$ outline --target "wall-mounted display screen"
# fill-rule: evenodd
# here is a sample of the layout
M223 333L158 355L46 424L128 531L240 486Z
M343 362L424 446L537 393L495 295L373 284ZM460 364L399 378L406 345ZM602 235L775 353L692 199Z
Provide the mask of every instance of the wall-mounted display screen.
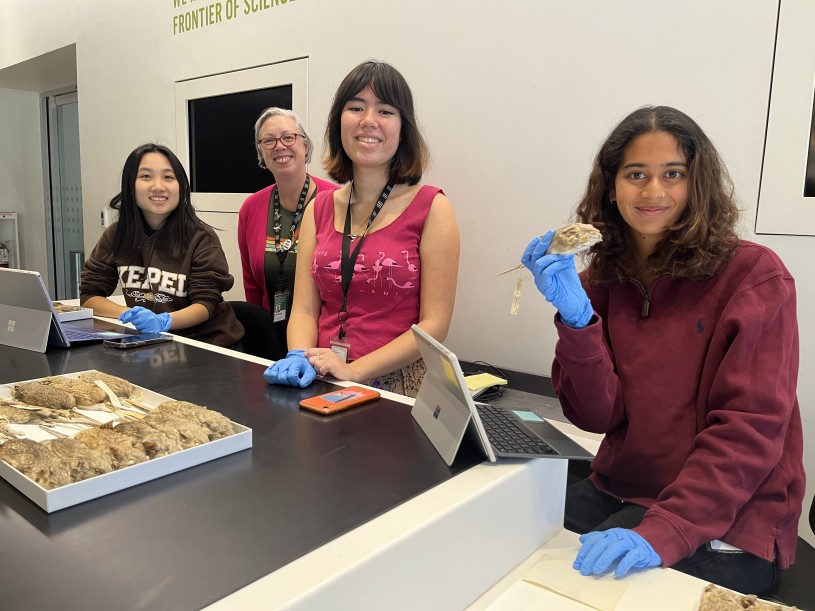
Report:
M189 168L192 191L198 193L253 193L273 183L274 179L269 170L259 168L254 140L254 125L264 108L275 106L291 109L293 86L291 84L187 100L189 147Z

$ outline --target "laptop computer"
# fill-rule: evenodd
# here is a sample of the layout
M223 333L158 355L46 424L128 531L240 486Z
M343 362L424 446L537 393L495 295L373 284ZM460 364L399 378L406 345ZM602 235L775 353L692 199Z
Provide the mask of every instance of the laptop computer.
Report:
M498 458L522 458L537 457L591 460L594 456L576 442L531 411L515 411L500 407L475 402L469 391L457 356L415 324L412 330L420 348L427 370L414 404L411 414L448 465L452 464L465 433L470 434L491 462L496 462Z
M123 337L130 333L98 329L75 323L65 323L60 321L39 272L24 270L0 268L0 344L44 353L48 346L68 347L78 343L96 342L108 339Z

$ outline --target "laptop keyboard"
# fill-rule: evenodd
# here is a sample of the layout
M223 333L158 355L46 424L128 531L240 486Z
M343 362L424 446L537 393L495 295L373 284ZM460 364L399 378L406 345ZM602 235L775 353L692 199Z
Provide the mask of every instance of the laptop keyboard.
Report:
M559 454L550 445L538 438L531 435L518 426L514 418L502 408L485 404L477 404L476 406L488 438L495 449L500 453L524 455Z
M104 339L105 336L98 330L92 328L88 328L62 323L62 329L69 342L75 342L93 340L99 340Z

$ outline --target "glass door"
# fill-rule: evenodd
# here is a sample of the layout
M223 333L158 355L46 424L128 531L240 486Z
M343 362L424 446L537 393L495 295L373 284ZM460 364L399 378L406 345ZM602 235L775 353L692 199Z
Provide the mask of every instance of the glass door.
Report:
M57 300L79 298L80 273L84 265L84 238L77 95L75 91L46 97L48 133L48 158L50 185L50 205L47 205L46 218L49 223L49 262L52 266L54 296Z

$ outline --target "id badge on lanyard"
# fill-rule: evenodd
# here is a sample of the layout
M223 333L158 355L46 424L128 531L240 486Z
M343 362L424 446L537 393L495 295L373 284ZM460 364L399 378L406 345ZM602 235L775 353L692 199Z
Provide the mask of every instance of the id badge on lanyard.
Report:
M273 315L273 323L281 322L287 320L287 309L290 292L289 290L284 290L275 292L274 296L272 313Z
M296 248L296 237L305 206L312 200L306 200L311 182L310 176L306 175L306 179L297 205L287 239L281 240L281 207L277 185L273 188L270 198L267 216L267 233L264 266L266 277L267 294L273 295L270 305L274 323L286 321L288 316L288 308L291 292L286 286L286 273L284 267L284 263L290 251ZM277 268L277 277L273 276L275 267ZM316 188L311 196L316 195Z
M330 339L330 347L331 351L338 355L338 356L342 362L347 363L348 361L348 355L350 351L350 343L346 341L342 340L337 336L335 336Z

